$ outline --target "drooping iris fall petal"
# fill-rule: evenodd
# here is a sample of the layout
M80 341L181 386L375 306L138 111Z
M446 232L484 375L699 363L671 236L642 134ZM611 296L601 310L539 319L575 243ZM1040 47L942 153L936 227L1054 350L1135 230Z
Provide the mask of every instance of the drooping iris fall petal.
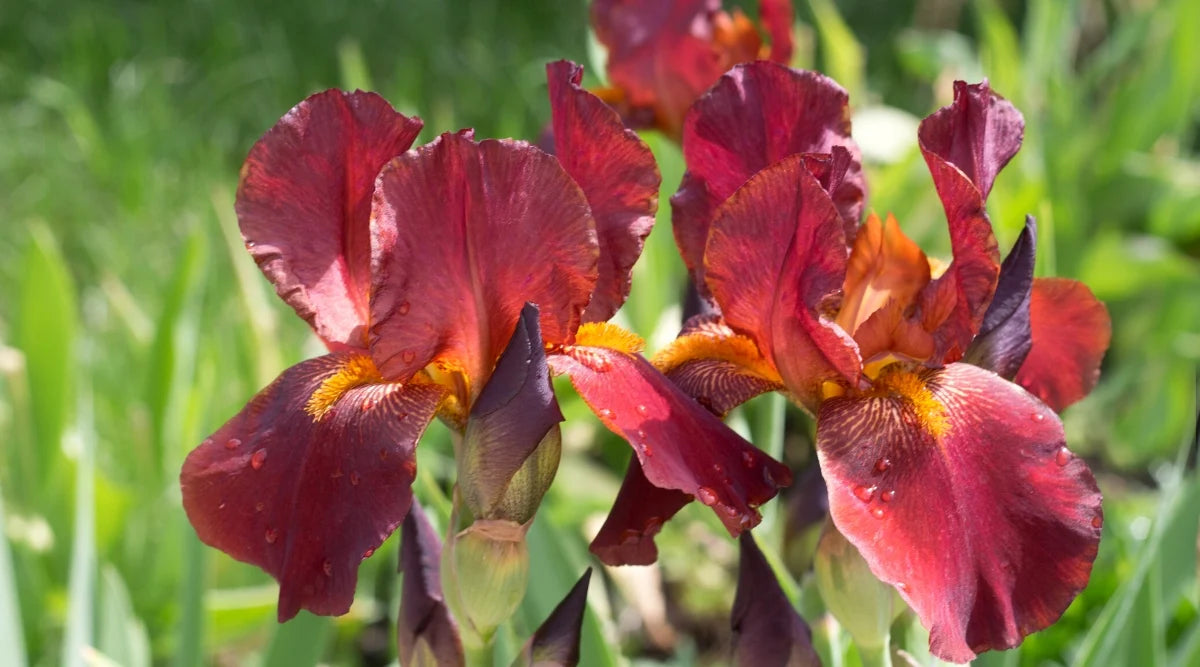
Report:
M1025 360L1032 345L1030 314L1031 292L1034 280L1034 262L1036 246L1036 224L1032 216L1027 216L1025 227L1001 266L996 293L986 313L979 332L968 349L964 361L988 369L1009 380L1013 379Z
M235 206L248 250L279 294L331 346L365 347L370 279L370 227L371 197L378 172L387 161L409 149L423 122L396 112L385 99L373 93L331 90L313 95L297 105L254 145L243 167Z
M1040 278L1033 281L1030 303L1030 323L1032 334L1032 345L1014 380L1059 412L1087 395L1098 381L1101 362L1111 339L1111 322L1106 308L1082 282L1062 278Z
M592 572L590 566L583 575L535 632L513 664L518 665L534 665L540 667L573 667L579 663L582 623L587 604L587 592Z
M803 154L786 157L759 172L716 210L705 251L706 279L728 325L754 339L759 349L770 357L790 392L810 404L822 381L837 377L856 383L861 367L856 343L831 320L837 296L845 280L847 255L841 218L828 195L807 168Z
M984 205L996 175L1020 148L1024 130L1023 117L1008 101L992 92L986 82L970 85L957 81L954 101L923 120L918 131L918 141L947 216L954 259L945 273L931 284L924 295L925 325L937 338L941 355L947 363L960 359L978 329L996 286L999 269L999 252Z
M702 284L704 248L714 210L754 174L776 161L797 153L831 153L834 146L844 147L849 158L832 196L848 230L856 228L861 215L866 188L859 150L851 137L847 92L831 79L813 72L799 71L766 61L736 66L726 74L688 111L683 130L683 149L688 170L677 193L671 198L673 231L682 256L698 285Z
M779 665L787 667L819 667L820 661L811 642L811 630L783 592L768 562L754 541L750 531L740 536L740 556L737 591L732 610L733 654L735 663L741 667L756 667L764 665Z
M982 650L1014 647L1027 635L1054 623L1087 582L1099 542L1102 520L1101 497L1089 468L1065 447L1062 425L1052 410L1019 387L977 367L957 362L937 371L883 373L869 396L829 398L819 410L817 444L820 465L829 486L830 510L838 529L855 545L879 578L894 585L930 630L931 652L941 658L964 663Z
M338 615L349 610L355 588L358 565L399 525L408 511L415 470L414 447L446 392L436 384L366 383L370 361L362 354L336 353L299 363L286 371L186 458L181 475L183 507L201 540L241 560L261 567L280 581L279 620L286 621L303 608L319 614Z
M440 568L442 546L434 529L418 503L414 501L403 523L400 548L400 571L404 576L397 630L398 654L401 663L407 665L437 664L452 667L465 665L465 657L457 625L446 604L441 587Z
M477 143L462 135L444 134L438 140L393 159L380 174L374 198L372 237L371 353L384 377L407 378L434 360L462 371L475 383L486 378L493 361L504 348L526 301L540 305L542 335L547 341L566 342L577 328L596 281L597 248L595 226L584 194L553 157L521 141L487 140Z
M647 479L656 487L681 490L713 508L733 536L757 524L761 518L756 508L776 495L779 488L790 483L791 472L744 440L680 390L640 356L608 348L578 346L551 356L550 365L555 371L568 374L576 390L609 429L626 439L635 451Z
M615 313L629 294L631 269L641 253L645 239L653 227L661 178L649 147L633 132L625 128L618 114L596 96L581 87L583 68L565 60L546 65L553 122L554 151L563 167L584 191L595 219L599 248L598 277L595 290L583 316L584 321L606 321Z
M658 554L654 538L665 522L694 499L692 495L673 488L661 488L648 481L636 456L630 461L624 480L605 522L591 543L590 550L603 562L609 565L648 565L656 562Z

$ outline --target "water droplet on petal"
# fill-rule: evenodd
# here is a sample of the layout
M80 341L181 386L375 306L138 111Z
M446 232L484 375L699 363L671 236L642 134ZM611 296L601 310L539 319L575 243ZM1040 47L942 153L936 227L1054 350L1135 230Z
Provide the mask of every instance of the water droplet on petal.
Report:
M621 534L620 543L624 545L631 545L637 543L641 538L641 533L634 529L624 529Z
M871 509L871 515L877 519L881 519L885 516L886 512L885 508L881 506L877 506Z
M407 476L415 478L417 466L415 460L408 460L401 464Z
M721 512L730 517L735 517L739 516L740 512L737 508L730 505L721 504L717 506Z
M214 443L215 441L211 438L206 438L201 444L202 447L211 447Z
M353 486L357 486L360 482L360 477L357 472L352 471L349 476L349 481Z
M1092 527L1098 529L1102 528L1103 522L1103 518L1100 516L1095 516L1091 521Z
M322 567L323 571L326 576L332 576L332 563L327 559L323 561Z
M263 466L267 455L267 451L261 447L253 453L250 460L250 465L255 470L260 470Z
M265 503L261 501L260 501L255 504L255 511L258 512L262 512L265 508Z
M415 360L416 356L415 351L411 350L404 350L401 355L402 361L405 363L411 363Z
M902 592L906 592L908 589L908 585L905 583L901 582L896 584L895 585L895 586L898 590Z
M1045 415L1040 412L1036 412L1031 414L1031 420L1035 422L1041 422L1045 419Z
M226 503L225 502L221 502L218 506L218 509L221 510L225 509L226 505Z
M718 475L724 475L724 468L718 463L713 463L712 466L712 470Z
M344 474L340 469L336 469L335 471L330 474L331 479L337 479L341 478Z
M231 450L237 449L242 443L241 439L235 438L231 438L226 441L225 445L226 449Z
M641 404L636 405L636 410L641 416L645 416L649 413L647 406Z
M648 457L653 455L654 451L652 446L648 443L642 443L642 448L644 456Z
M874 466L875 472L882 473L886 471L891 467L891 463L889 459L885 457L880 457L876 462Z
M410 304L407 300L399 304L397 308L397 313L402 316L408 314L410 310Z
M895 490L884 490L880 495L880 500L885 503L888 503L892 501L895 495Z
M602 408L596 412L601 419L612 419L613 415L613 410L606 408Z
M638 429L635 434L636 438L640 441L644 441L646 439L647 435L645 431L641 429Z
M702 487L697 488L696 497L704 504L710 506L714 505L717 501L717 495L715 491L708 487Z
M757 458L752 451L747 450L742 452L742 458L743 464L748 468L754 468L757 462Z
M664 523L662 517L651 517L645 520L644 529L643 529L646 534L652 534L658 531Z
M871 485L873 486L858 485L853 490L854 495L862 502L869 502L872 500L877 489L877 486Z
M1065 466L1073 459L1073 455L1067 447L1063 446L1058 449L1055 454L1055 462L1060 466Z
M362 411L368 411L374 408L377 403L376 399L372 396L368 396L363 399L361 406Z
M265 540L268 544L273 544L278 540L279 534L277 530L272 528L268 528L265 532L264 536Z
M363 552L362 558L364 559L368 558L374 554L375 550L374 548L370 548Z

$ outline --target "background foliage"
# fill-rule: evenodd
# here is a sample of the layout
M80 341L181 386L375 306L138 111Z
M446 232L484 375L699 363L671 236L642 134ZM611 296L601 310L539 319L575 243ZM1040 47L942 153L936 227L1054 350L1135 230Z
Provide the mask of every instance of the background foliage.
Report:
M355 609L336 621L303 614L287 626L274 623L276 586L260 572L199 545L180 508L176 472L185 453L286 366L317 353L319 344L275 296L241 247L232 206L239 165L253 141L306 94L331 86L379 90L401 110L425 118L424 139L469 125L480 135L536 138L547 117L543 64L563 56L587 64L594 84L604 58L589 40L584 2L475 0L335 3L300 0L287 7L236 0L4 3L0 23L0 665L384 664L394 659L395 539L363 565ZM1003 248L1011 243L1027 211L1040 220L1039 273L1084 279L1110 308L1115 332L1099 388L1065 415L1070 441L1092 464L1106 497L1104 538L1091 584L1056 626L1027 640L1019 651L987 655L982 664L1200 665L1196 553L1200 498L1193 450L1200 321L1200 4L1189 0L1078 0L1018 2L811 0L797 2L797 65L824 70L849 88L872 187L869 206L894 213L908 232L935 254L947 254L942 213L915 144L915 121L949 99L952 80L988 78L1026 114L1026 147L999 179L989 203ZM663 533L661 567L611 572L593 583L584 664L718 664L726 660L735 548L710 515L688 510ZM530 536L534 575L529 596L496 654L509 657L589 563L584 534L606 512L629 454L565 391L567 457ZM662 214L622 317L656 347L676 333L682 269ZM432 428L420 452L419 496L444 516L451 467L445 433ZM858 657L800 575L792 591L814 628L827 664L858 664ZM803 566L812 541L779 501L761 530L772 550ZM811 464L810 423L788 411L784 456L797 469ZM778 405L759 401L734 419L768 442ZM664 177L663 205L682 173L678 150L651 135ZM895 629L922 662L919 625L902 616Z

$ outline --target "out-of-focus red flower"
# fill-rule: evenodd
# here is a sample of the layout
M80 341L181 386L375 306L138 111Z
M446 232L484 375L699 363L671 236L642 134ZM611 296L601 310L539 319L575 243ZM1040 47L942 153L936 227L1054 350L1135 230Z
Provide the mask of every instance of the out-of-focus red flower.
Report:
M344 614L352 601L359 562L372 553L409 513L417 440L435 415L459 431L478 418L472 437L488 446L536 446L545 427L558 421L547 379L528 378L529 345L544 345L550 368L567 374L604 423L630 441L649 479L660 486L707 499L734 534L759 520L755 507L773 497L790 472L752 447L678 389L639 355L641 339L606 322L629 294L629 276L656 211L659 175L649 150L600 99L579 87L580 67L562 61L548 66L557 158L519 140L474 140L470 131L442 135L424 147L408 150L422 123L397 113L377 94L330 90L299 103L253 147L243 169L236 207L246 246L282 298L312 326L331 352L291 367L187 457L181 475L184 507L201 540L270 573L280 581L279 619L286 620L303 608L322 614ZM512 408L509 394L531 397L530 415ZM489 503L496 480L481 479L480 497ZM508 346L515 361L496 366ZM472 411L494 378L485 406ZM704 461L691 458L696 450L712 452Z
M631 127L655 127L678 138L684 116L692 103L734 65L759 59L767 59L786 64L791 59L793 10L790 0L761 0L759 4L760 25L756 26L737 8L731 13L721 10L721 0L594 0L591 12L592 24L598 38L608 49L607 73L612 87L596 91L601 97L618 109ZM769 39L769 45L764 45L763 32Z
M1023 637L1054 622L1088 580L1102 529L1101 495L1086 464L1067 449L1057 411L1090 391L1110 336L1107 312L1082 284L1064 279L1033 280L1034 230L1032 220L1003 267L984 204L996 175L1020 147L1024 122L1014 107L983 84L956 84L955 102L923 120L919 143L948 216L953 262L936 268L890 217L871 216L858 227L864 189L845 111L846 95L830 80L765 62L736 67L691 109L682 138L689 170L674 200L679 247L720 313L694 318L675 342L655 357L655 365L719 415L764 390L779 390L817 416L817 449L835 525L863 555L875 575L894 586L931 631L931 650L945 660L966 661L982 650L1016 646ZM645 484L632 468L606 531L650 535L634 497Z

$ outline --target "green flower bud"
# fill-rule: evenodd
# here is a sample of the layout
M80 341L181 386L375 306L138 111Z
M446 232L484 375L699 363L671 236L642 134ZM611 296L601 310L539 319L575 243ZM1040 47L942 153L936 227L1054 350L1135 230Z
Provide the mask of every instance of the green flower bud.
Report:
M525 536L528 526L505 520L479 519L450 539L442 555L442 581L446 599L459 622L465 642L480 645L487 644L498 625L507 620L521 603L527 587L529 572L529 554Z
M827 608L852 637L861 650L876 651L887 647L892 623L905 607L893 588L876 578L859 552L836 528L831 520L827 520L818 544L814 565L817 587Z

